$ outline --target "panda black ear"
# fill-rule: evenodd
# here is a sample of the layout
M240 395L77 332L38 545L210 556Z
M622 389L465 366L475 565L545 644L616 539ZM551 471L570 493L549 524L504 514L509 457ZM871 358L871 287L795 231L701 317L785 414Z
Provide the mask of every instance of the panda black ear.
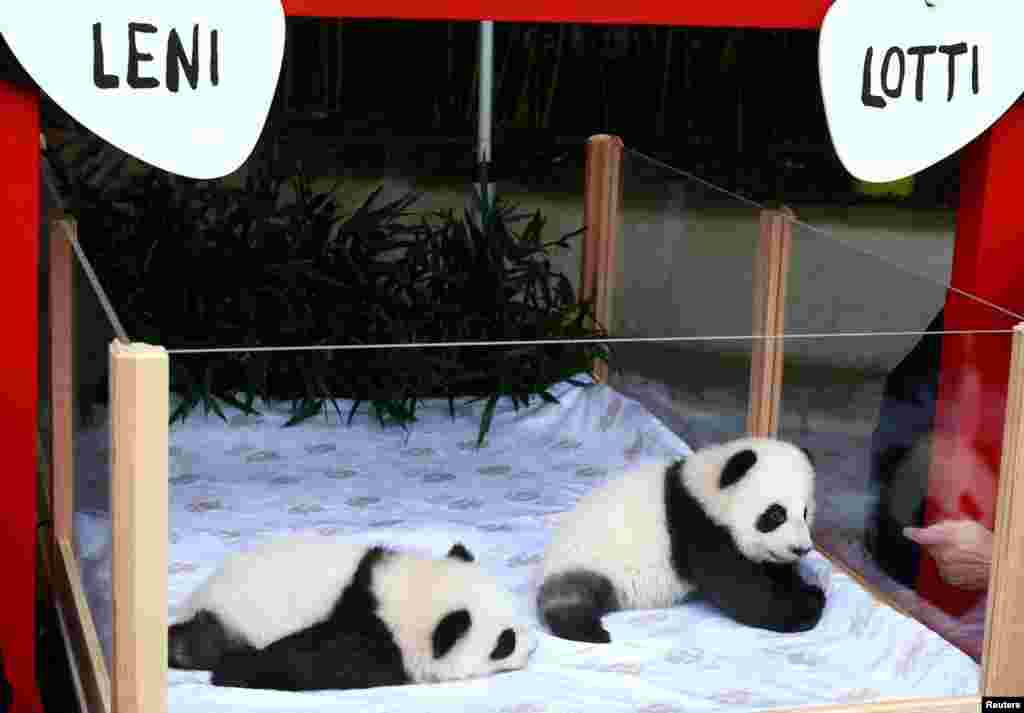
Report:
M726 462L721 473L719 487L725 489L741 480L757 461L757 455L752 449L744 449L732 455Z
M461 560L467 562L474 562L475 559L472 553L460 542L453 545L446 557Z
M467 633L471 626L471 617L467 609L459 609L444 616L435 629L432 638L434 659L439 659L448 653L461 637Z

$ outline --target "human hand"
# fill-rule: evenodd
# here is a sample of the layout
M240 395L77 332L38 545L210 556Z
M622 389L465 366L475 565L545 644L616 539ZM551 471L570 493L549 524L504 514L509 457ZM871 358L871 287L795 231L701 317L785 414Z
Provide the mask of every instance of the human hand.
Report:
M947 583L962 589L972 591L985 590L988 584L992 558L993 536L992 532L974 520L946 520L925 528L904 528L903 533L905 537L921 545L936 561L940 575Z

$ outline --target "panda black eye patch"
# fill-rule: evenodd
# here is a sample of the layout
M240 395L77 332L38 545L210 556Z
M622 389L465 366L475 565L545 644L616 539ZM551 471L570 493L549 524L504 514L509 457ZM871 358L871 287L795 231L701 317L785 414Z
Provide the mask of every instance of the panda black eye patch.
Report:
M446 615L434 630L432 638L434 658L439 659L446 655L469 630L472 624L471 616L466 609L460 609Z
M514 652L516 644L516 635L513 629L507 628L499 635L495 648L490 655L491 660L501 660L506 658Z
M771 532L783 524L787 518L786 510L779 504L774 504L761 514L757 521L756 526L758 530L763 533Z

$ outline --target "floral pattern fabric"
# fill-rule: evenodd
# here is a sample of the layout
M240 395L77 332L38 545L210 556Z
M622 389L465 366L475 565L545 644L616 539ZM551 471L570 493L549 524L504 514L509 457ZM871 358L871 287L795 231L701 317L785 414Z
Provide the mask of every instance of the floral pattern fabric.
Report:
M536 402L526 408L500 403L485 447L474 447L482 404L458 407L453 421L446 402L431 402L417 410L417 421L407 432L394 426L384 429L361 411L349 426L334 411L286 429L287 409L259 405L260 417L226 410L227 421L197 411L170 433L170 509L169 614L214 569L225 554L291 532L386 543L444 553L456 539L465 543L481 562L517 594L532 617L536 567L558 518L582 495L639 460L684 456L690 448L638 403L601 384L583 389L566 384L553 390L561 403ZM707 710L751 711L770 707L877 701L888 698L977 695L978 664L925 627L875 602L867 592L816 553L806 560L807 576L828 587L826 616L813 632L786 636L736 625L699 599L667 610L619 612L604 619L615 643L597 646L559 640L544 633L527 669L475 681L359 691L332 691L302 694L215 688L203 672L169 671L169 713L208 713L243 710L296 713L332 711L426 712L451 709L487 713L621 713L677 713ZM109 513L85 491L76 512L76 543L88 595L105 649L110 644ZM103 491L96 469L78 468L79 487ZM97 449L104 439L85 432L79 435L80 459L90 440Z

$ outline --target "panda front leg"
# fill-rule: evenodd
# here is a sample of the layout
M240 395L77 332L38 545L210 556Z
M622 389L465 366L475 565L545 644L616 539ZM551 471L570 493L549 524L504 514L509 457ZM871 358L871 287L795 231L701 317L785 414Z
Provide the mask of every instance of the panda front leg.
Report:
M243 648L243 643L230 635L218 616L206 610L201 610L187 620L170 625L168 629L168 664L170 668L189 670L212 670L224 654Z
M610 643L611 637L600 621L603 616L620 608L612 583L605 575L583 569L577 569L549 576L540 587L537 596L537 607L542 619L552 633L559 638L588 643Z
M704 595L724 613L743 625L784 633L796 633L810 631L818 624L823 614L826 599L823 589L803 580L795 564L784 565L758 564L737 556L729 561L706 562L704 566L694 568L695 583Z
M285 637L260 650L251 648L226 654L213 669L211 682L213 686L271 690L301 691L361 689L405 684L412 682L404 667L402 653L390 636L380 636L373 633L342 630L333 622L327 621Z

